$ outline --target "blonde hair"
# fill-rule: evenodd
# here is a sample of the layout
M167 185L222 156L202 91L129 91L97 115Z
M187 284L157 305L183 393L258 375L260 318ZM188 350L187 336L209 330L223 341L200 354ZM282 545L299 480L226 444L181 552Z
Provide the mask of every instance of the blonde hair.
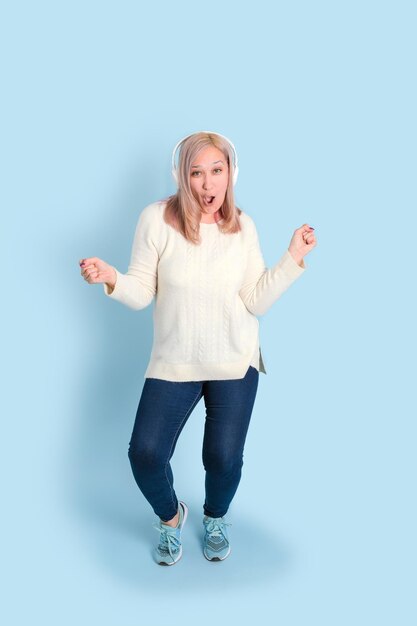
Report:
M191 165L200 151L206 147L213 146L221 150L228 164L228 183L223 204L220 208L220 214L224 221L217 226L223 233L230 234L239 232L241 228L239 217L242 211L235 205L233 185L233 154L230 144L222 137L214 133L200 132L189 136L180 146L177 170L178 180L178 189L176 193L163 200L166 204L164 212L164 220L184 236L190 243L201 244L200 230L201 208L191 189L190 179Z

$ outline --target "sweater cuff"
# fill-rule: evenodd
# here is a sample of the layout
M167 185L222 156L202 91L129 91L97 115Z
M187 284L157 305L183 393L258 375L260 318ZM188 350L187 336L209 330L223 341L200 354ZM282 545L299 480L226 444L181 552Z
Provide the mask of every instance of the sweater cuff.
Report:
M302 274L308 266L305 263L303 258L301 262L301 266L297 263L287 248L279 263L280 268L284 270L286 274L288 274L290 278L296 278Z
M115 286L112 292L110 294L110 289L106 283L103 283L103 288L105 295L111 298L118 299L120 295L121 291L122 281L122 276L120 272L114 267L112 268L115 269L116 275L116 281Z

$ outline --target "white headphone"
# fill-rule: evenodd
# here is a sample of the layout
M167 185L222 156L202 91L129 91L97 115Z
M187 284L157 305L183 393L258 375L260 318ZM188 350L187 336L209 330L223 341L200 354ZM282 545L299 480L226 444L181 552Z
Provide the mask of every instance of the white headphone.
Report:
M239 170L238 167L238 159L236 150L232 142L225 136L215 132L211 131L198 131L212 134L217 135L224 138L229 144L232 149L234 157L233 170L233 185L235 185L237 180ZM187 139L193 135L199 133L193 133L188 135L179 141L174 148L172 155L172 175L178 187L178 172L177 167L175 163L175 158L176 152L180 145Z

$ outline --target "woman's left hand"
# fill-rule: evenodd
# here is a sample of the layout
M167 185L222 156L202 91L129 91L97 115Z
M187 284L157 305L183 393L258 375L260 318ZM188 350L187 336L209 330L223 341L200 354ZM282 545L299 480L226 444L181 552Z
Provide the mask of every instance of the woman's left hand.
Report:
M308 254L317 244L314 232L314 228L305 223L299 228L295 230L289 246L288 250L299 265L306 254Z

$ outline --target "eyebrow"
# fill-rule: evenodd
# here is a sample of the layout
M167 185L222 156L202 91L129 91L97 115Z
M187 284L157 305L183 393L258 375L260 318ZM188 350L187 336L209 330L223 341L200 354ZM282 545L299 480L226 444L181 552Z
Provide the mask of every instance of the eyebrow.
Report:
M222 163L224 162L220 160L218 161L212 162L212 164L221 163ZM196 167L202 167L202 165L196 165L192 166L193 168Z

